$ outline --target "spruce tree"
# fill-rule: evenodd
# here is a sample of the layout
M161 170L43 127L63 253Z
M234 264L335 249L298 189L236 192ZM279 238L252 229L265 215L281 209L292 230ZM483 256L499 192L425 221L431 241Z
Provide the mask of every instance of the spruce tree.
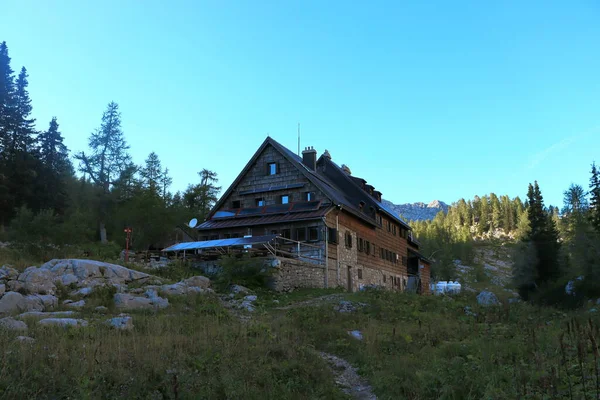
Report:
M49 124L48 130L41 132L38 136L38 146L39 158L42 164L41 185L42 189L39 193L41 200L40 208L47 209L52 209L59 214L64 214L67 204L67 181L73 176L73 168L68 156L68 150L64 144L62 135L56 117L53 117Z
M496 194L492 193L490 195L490 205L491 211L490 213L491 217L490 230L493 231L494 229L503 228L502 219L502 213L501 204Z
M13 116L14 104L14 73L10 65L10 59L6 42L2 42L0 45L0 157L7 154L5 151L8 147L8 139L9 137L8 130L11 123L11 117Z
M16 81L14 97L14 114L11 119L9 135L11 135L9 146L10 153L13 154L19 151L24 153L31 152L36 139L35 136L35 119L31 118L32 107L31 102L27 88L28 86L28 76L26 68L23 66Z
M590 208L589 216L590 222L594 230L600 235L600 169L597 168L595 163L593 163L592 166L590 182L590 195L589 210Z
M48 130L41 132L38 136L39 156L45 167L57 174L62 173L71 169L70 161L68 155L68 149L64 144L62 134L59 130L59 125L56 117L53 117L49 124Z
M544 210L543 198L537 180L533 185L529 184L528 195L528 210L527 214L529 219L530 231L526 241L531 241L536 249L538 261L534 267L535 269L536 282L538 285L552 281L556 279L560 276L560 263L559 259L560 245L558 241L559 237L557 228L551 214Z
M151 152L145 162L145 166L140 170L140 176L141 174L143 184L145 188L150 190L154 194L159 195L161 190L162 176L162 168L161 163L158 156L155 152Z

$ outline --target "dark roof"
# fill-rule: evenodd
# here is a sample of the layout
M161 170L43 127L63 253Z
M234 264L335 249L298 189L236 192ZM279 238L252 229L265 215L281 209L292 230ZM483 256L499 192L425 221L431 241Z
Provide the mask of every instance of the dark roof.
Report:
M372 225L376 225L375 220L362 212L357 207L358 201L354 202L342 191L337 188L334 182L330 181L327 177L310 169L303 164L302 158L291 151L279 143L271 137L267 137L231 185L215 205L208 217L207 221L210 221L214 214L223 204L225 200L231 193L251 167L256 160L267 146L271 145L277 150L292 164L312 183L323 192L324 195L331 200L334 205L343 205L344 209ZM204 224L201 224L197 229L209 229L203 228Z
M179 243L162 250L165 251L173 251L194 250L201 249L218 248L238 246L243 246L255 244L262 244L267 243L275 239L278 235L266 235L264 236L258 236L239 238L235 238L216 240L193 242L189 242Z
M270 214L244 218L214 219L207 220L197 227L198 230L208 230L226 228L261 225L281 223L284 222L295 222L321 219L332 207L323 207L319 209L305 212L290 212L282 214Z
M363 199L367 199L369 203L380 211L384 213L409 230L412 229L405 221L401 219L399 215L386 205L379 201L364 190L361 184L366 184L366 180L361 178L349 175L339 166L328 157L320 157L317 164L321 163L324 167L325 173L327 173L328 169L335 169L335 174L338 185L341 185L340 180L345 179L350 184L354 186L353 193L359 193L356 195L356 203Z
M364 179L348 175L327 156L321 156L317 163L318 167L315 172L303 164L302 158L268 136L251 158L232 184L218 201L205 222L196 228L201 230L217 228L213 219L214 215L222 206L225 200L232 192L267 146L271 145L278 151L330 200L333 205L340 207L359 218L364 222L372 226L377 226L374 216L362 211L358 204L364 203L363 210L368 210L372 207L386 214L408 229L412 228L392 210L365 191L361 185L367 182ZM272 216L267 217L261 217L260 221L268 221L264 218L269 218L268 222L263 222L253 219L244 218L244 225L252 225L277 222L294 221L299 219L284 216L281 220L274 221ZM241 219L236 219L239 223L219 221L219 227L242 226ZM327 213L327 208L321 216Z

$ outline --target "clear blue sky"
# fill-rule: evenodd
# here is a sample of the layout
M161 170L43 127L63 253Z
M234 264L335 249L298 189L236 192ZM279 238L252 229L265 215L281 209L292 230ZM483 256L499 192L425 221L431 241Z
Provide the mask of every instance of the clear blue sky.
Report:
M141 164L149 152L156 151L174 177L174 189L184 189L202 167L216 170L224 187L228 186L268 134L295 150L297 123L301 122L302 146L313 145L320 154L327 148L336 162L349 164L354 174L365 178L390 200L399 203L438 199L448 202L490 192L525 197L528 182L538 179L547 203L562 204L562 193L572 181L587 188L591 161L600 162L600 4L597 0L567 1L415 1L363 2L341 1L52 1L2 0L0 38L7 41L15 70L24 64L30 72L30 91L39 128L46 128L51 116L57 116L68 147L74 152L86 149L88 134L99 125L102 112L112 99L120 104L124 131L135 161Z

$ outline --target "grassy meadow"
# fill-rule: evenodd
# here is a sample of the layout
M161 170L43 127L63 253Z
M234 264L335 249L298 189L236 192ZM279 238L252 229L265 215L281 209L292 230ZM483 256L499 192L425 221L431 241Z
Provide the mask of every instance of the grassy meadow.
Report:
M79 317L90 321L89 327L61 329L41 326L30 319L28 333L0 331L0 398L81 399L119 398L124 399L342 399L349 398L336 386L334 374L317 353L323 351L347 359L370 384L379 399L590 399L599 397L598 350L600 316L592 310L582 309L571 311L520 303L509 304L504 298L502 306L486 308L477 305L474 293L457 296L425 296L379 291L348 293L335 290L301 290L291 293L276 293L258 289L256 310L248 322L243 322L225 307L217 294L169 297L170 307L156 312L130 312L135 328L131 331L116 331L103 324L106 319L119 313L112 304L112 290L98 290L88 297ZM342 299L368 304L352 313L339 313L333 307ZM194 272L180 266L164 271L165 278L175 281ZM15 341L23 333L36 339L32 344ZM349 330L361 330L364 339L359 341L348 334ZM101 304L109 309L106 314L100 314L94 309ZM61 290L58 295L64 299L69 290ZM467 305L476 316L465 315Z

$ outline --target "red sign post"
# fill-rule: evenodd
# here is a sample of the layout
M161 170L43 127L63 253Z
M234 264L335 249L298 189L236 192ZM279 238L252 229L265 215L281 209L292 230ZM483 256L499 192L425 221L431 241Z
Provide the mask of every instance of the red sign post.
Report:
M123 230L126 234L126 245L125 262L128 262L128 259L129 251L128 251L131 238L132 228L127 227Z

